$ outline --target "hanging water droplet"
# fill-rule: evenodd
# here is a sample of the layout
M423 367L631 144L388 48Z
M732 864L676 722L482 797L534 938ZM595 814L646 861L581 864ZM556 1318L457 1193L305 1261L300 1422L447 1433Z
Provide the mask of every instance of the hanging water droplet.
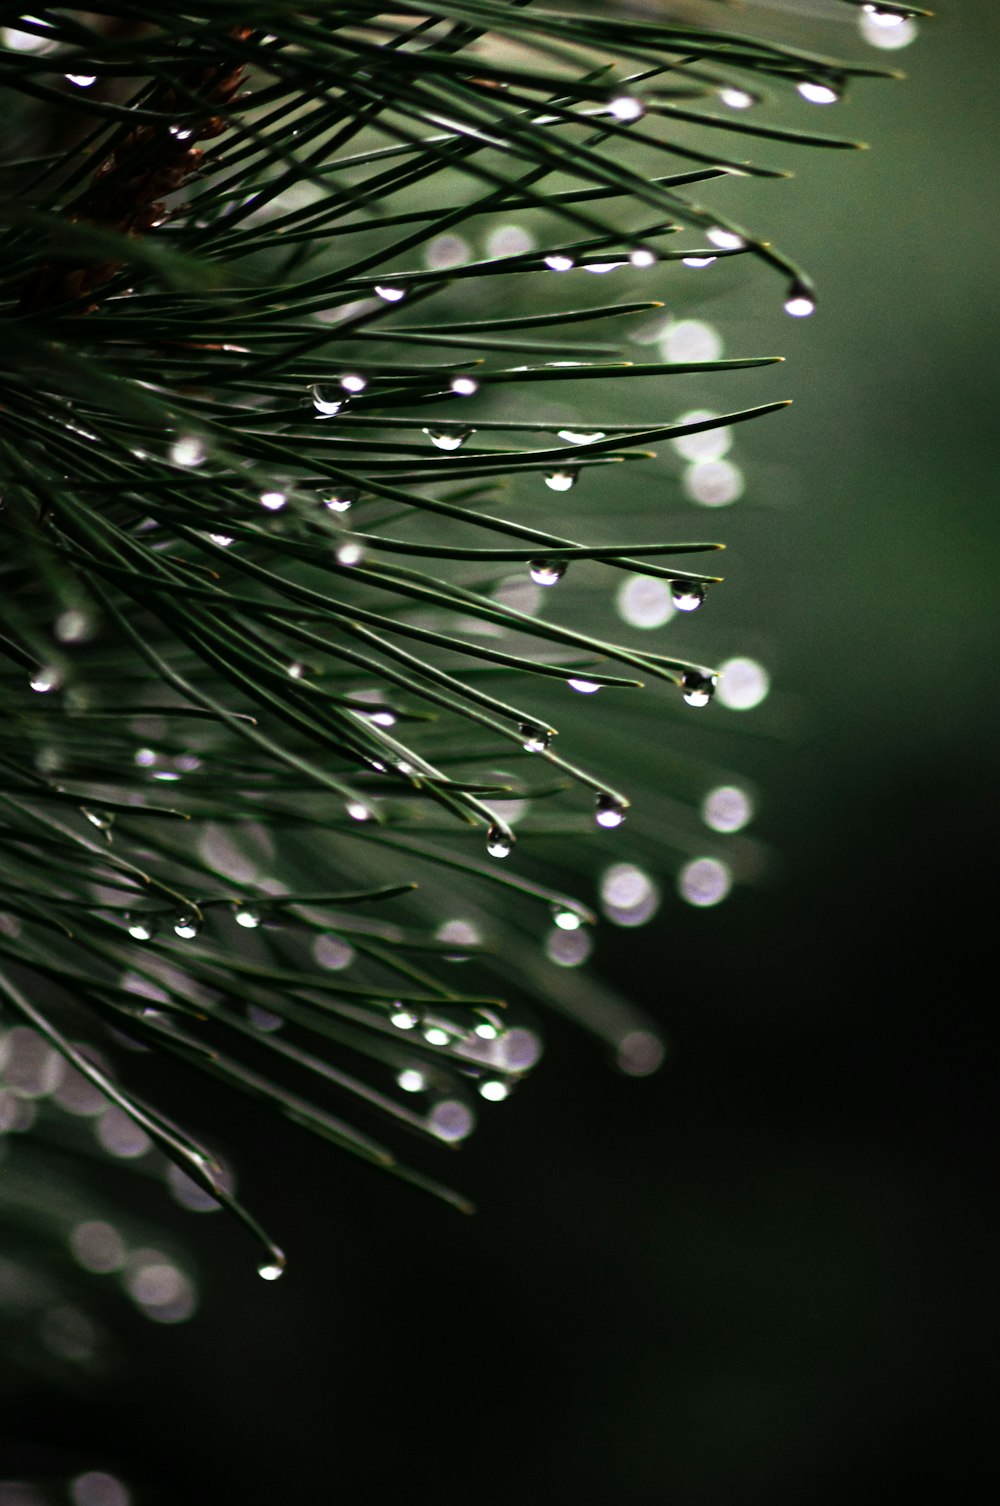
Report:
M439 1047L445 1047L449 1045L451 1040L450 1034L445 1030L439 1027L431 1026L423 1031L424 1038L427 1043Z
M552 916L555 926L564 931L573 931L579 929L583 923L580 915L573 910L558 906L552 906Z
M369 380L362 374L355 372L351 372L343 375L340 379L340 385L343 390L351 394L357 394L366 389Z
M496 823L492 823L488 828L486 843L488 855L497 858L506 858L511 852L514 841L514 835Z
M344 406L345 399L329 400L323 397L322 390L317 383L308 388L316 411L325 416L333 416L339 413Z
M389 303L397 303L404 299L406 295L406 290L402 287L386 285L375 285L374 291L379 298Z
M423 1073L416 1069L404 1069L397 1074L396 1081L399 1087L406 1092L418 1092L424 1089L426 1085L426 1080Z
M744 237L738 233L719 226L713 226L707 230L706 235L712 244L723 250L737 250L744 249L747 243ZM692 264L688 258L688 265Z
M682 258L682 265L692 268L703 268L711 265L715 263L717 258L713 256L688 256Z
M424 428L423 432L429 437L433 445L441 450L450 452L459 450L473 431L467 429L463 430L453 429L447 430Z
M545 729L534 724L521 722L518 726L518 732L523 740L524 750L530 753L541 753L548 749L551 739L551 733Z
M720 90L719 97L722 103L733 109L745 109L751 107L755 102L754 96L745 90L737 87L729 86Z
M173 926L175 934L182 939L192 939L198 935L201 929L202 922L200 918L192 912L183 912L174 919Z
M611 99L608 108L610 114L617 120L623 123L630 123L641 119L646 114L646 107L640 99L632 95L620 95Z
M80 88L87 88L93 85L96 81L96 76L79 74L71 74L67 73L65 76L66 81L71 83Z
M154 938L155 932L155 923L150 919L140 916L126 916L126 927L130 937L138 941L148 941Z
M270 1282L279 1279L285 1270L286 1264L285 1257L282 1252L275 1250L272 1258L258 1265L257 1270L258 1275L263 1279Z
M810 103L818 105L828 105L838 102L840 98L839 92L830 85L811 80L801 80L796 86L798 92L803 99Z
M572 269L575 264L574 259L568 255L557 253L552 253L543 258L545 265L555 272L565 272Z
M647 246L637 246L629 253L629 261L634 268L645 269L654 265L658 259L656 253Z
M563 429L556 432L557 436L567 442L576 445L587 445L602 440L607 436L601 431L576 431Z
M789 288L784 307L785 312L795 318L807 317L813 314L816 308L815 298L810 289L800 281L794 281Z
M468 397L473 395L478 391L479 383L473 378L466 376L457 376L451 381L450 388L455 395L463 397Z
M545 483L549 489L558 492L565 492L569 490L575 485L578 478L577 470L561 469L546 474Z
M263 913L256 907L247 903L239 903L234 909L234 917L237 924L243 928L252 929L258 928L263 923Z
M567 569L567 562L561 561L547 561L537 560L529 562L529 572L531 580L538 585L548 587L553 586L563 579Z
M477 1023L474 1027L474 1034L479 1038L487 1041L491 1041L497 1039L500 1033L495 1025L488 1021L484 1020Z
M588 272L597 275L603 275L611 272L627 264L621 261L601 263L592 262L586 263L582 269Z
M287 504L287 495L281 490L268 490L260 494L260 504L268 511L280 511Z
M715 692L718 677L713 674L706 674L699 670L691 669L684 672L681 679L683 697L686 703L694 707L704 707L710 702Z
M485 1099L492 1102L501 1102L511 1094L509 1085L498 1079L486 1079L479 1084L479 1093Z
M356 494L349 491L342 491L338 489L336 493L323 499L323 506L332 512L343 513L350 509L357 500Z
M671 600L675 609L684 612L691 612L697 610L705 600L705 586L699 582L693 581L673 581L671 585Z
M340 544L335 553L336 560L339 564L346 567L354 567L360 563L364 555L363 547L355 541L350 540Z
M396 1028L404 1030L412 1030L420 1024L420 1016L401 1004L394 1007L393 1011L390 1015L390 1021Z
M39 667L32 676L29 682L31 689L38 693L48 693L60 687L62 683L62 674L57 665L45 665Z
M196 467L202 464L206 457L206 448L201 438L195 435L182 435L175 440L169 449L169 459L173 464L183 467Z
M596 694L601 688L600 684L584 679L576 678L572 678L567 681L568 686L577 693L582 694Z
M595 818L597 824L608 829L615 828L624 822L628 803L618 796L610 794L602 794L597 798Z

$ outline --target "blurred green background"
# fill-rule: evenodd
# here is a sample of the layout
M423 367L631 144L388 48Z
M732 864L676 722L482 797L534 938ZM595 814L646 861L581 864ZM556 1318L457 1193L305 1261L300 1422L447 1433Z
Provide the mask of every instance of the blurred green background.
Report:
M716 268L666 311L719 323L729 354L783 351L787 365L724 395L795 397L791 411L737 432L747 496L709 521L730 543L727 584L698 628L720 652L757 654L772 670L775 693L757 718L698 722L703 752L752 776L762 791L760 830L781 857L770 882L704 912L670 902L650 927L604 936L596 962L667 1024L674 1048L662 1073L640 1082L612 1074L593 1045L557 1024L535 1083L486 1122L458 1169L483 1210L467 1222L206 1092L191 1119L223 1142L245 1138L246 1192L284 1236L292 1261L286 1280L263 1291L235 1233L199 1220L205 1301L197 1322L153 1333L135 1319L137 1372L100 1398L31 1396L9 1406L1 1428L6 1476L110 1468L132 1483L136 1502L473 1499L482 1506L570 1499L632 1506L867 1501L922 1487L977 1501L993 1460L995 1311L989 1231L997 1127L988 1107L989 941L974 913L987 898L1000 828L995 768L993 400L997 8L987 0L953 0L910 48L869 58L906 69L908 83L863 85L816 124L871 141L868 154L757 153L801 175L759 191L730 181L703 197L768 228L818 279L822 309L811 321L784 318L774 290ZM863 53L845 6L752 6L754 23L800 14L803 43Z

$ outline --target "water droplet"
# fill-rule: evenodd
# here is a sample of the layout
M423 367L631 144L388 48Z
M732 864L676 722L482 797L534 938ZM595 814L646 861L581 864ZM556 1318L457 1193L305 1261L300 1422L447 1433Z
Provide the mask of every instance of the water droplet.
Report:
M270 1282L279 1279L285 1270L286 1264L285 1256L279 1251L275 1251L272 1258L258 1265L257 1274L263 1279Z
M574 259L568 255L556 253L552 253L543 258L545 265L555 272L565 272L572 269L575 265Z
M629 123L642 119L646 112L646 107L640 99L632 95L621 95L611 99L608 106L609 113L617 120L623 123Z
M126 916L126 925L129 936L138 941L148 941L154 938L156 926L151 919L140 916Z
M632 266L638 269L645 269L654 265L658 259L656 253L647 246L637 246L629 253L629 261Z
M450 385L451 391L456 395L463 397L468 397L473 395L478 391L479 383L473 378L465 376L458 376L453 379Z
M785 312L795 318L807 317L813 314L816 308L815 298L808 287L799 281L795 281L790 285L784 307Z
M567 681L568 686L575 692L581 694L596 694L601 688L600 684L584 679L572 678Z
M723 833L732 833L743 829L752 818L753 812L752 802L746 792L735 786L720 786L707 793L702 805L702 818L712 830Z
M343 374L339 381L343 390L351 394L357 394L363 391L368 385L368 379L362 374L355 372Z
M546 474L545 483L549 489L558 492L566 492L574 486L578 478L578 472L574 470L561 469Z
M587 445L602 440L607 436L601 431L576 431L563 429L556 432L557 436L567 442L576 445Z
M244 903L239 903L234 910L234 917L237 924L243 928L252 929L258 928L263 923L263 914L259 909L252 905Z
M495 822L488 827L486 843L488 855L498 858L506 858L511 852L514 842L514 834L506 831Z
M840 98L839 92L830 85L811 80L801 80L796 86L798 92L803 99L810 103L818 105L829 105L838 102Z
M571 909L555 906L552 909L553 922L560 930L571 931L578 930L583 923L580 915Z
M551 741L551 733L547 730L534 724L521 722L518 726L518 732L523 741L524 750L530 753L541 753L547 750Z
M234 541L232 537L220 534L208 534L209 540L218 546L223 548L230 547Z
M510 1093L509 1085L498 1079L486 1079L479 1084L479 1094L488 1101L499 1102L507 1098Z
M425 428L423 432L429 437L433 445L441 450L450 452L459 450L473 431L468 429L460 430L455 429L444 430Z
M682 258L682 265L692 268L703 268L711 265L715 263L717 258L713 256L702 257L696 256L690 256Z
M312 385L309 390L316 411L325 416L333 416L339 413L344 406L345 399L328 400L323 397L321 387L317 385Z
M895 50L907 46L915 40L918 33L917 19L888 11L878 6L866 6L859 17L860 30L865 41L871 45L883 50Z
M474 1028L474 1033L478 1038L489 1041L497 1039L500 1033L495 1025L488 1021L484 1020L476 1024Z
M744 237L738 233L718 226L713 226L706 231L707 237L714 245L723 250L737 250L744 249L747 243Z
M401 1005L396 1005L390 1015L390 1022L397 1028L403 1030L412 1030L420 1024L420 1017L411 1010Z
M335 556L338 563L345 567L354 567L362 561L364 554L363 547L354 540L343 542L336 550Z
M529 572L531 580L537 585L547 587L553 586L563 579L567 569L567 562L561 561L547 561L537 560L529 562Z
M675 609L684 612L691 612L697 610L705 600L705 588L702 583L694 581L673 581L671 585L671 600Z
M290 678L296 680L300 680L303 676L305 672L304 666L300 662L296 661L287 666L287 672Z
M48 693L60 687L62 683L62 673L56 665L45 665L38 668L32 676L29 682L31 689L38 693Z
M449 1045L451 1041L451 1036L447 1031L439 1027L431 1026L423 1031L423 1035L428 1044L439 1047L445 1047Z
M339 513L345 512L351 508L357 500L357 495L351 491L339 491L323 499L323 504L328 510Z
M621 797L610 794L602 794L597 798L595 820L598 825L608 829L617 827L624 822L628 804Z
M184 141L188 140L193 136L193 129L183 127L177 124L170 125L170 134L176 141Z
M397 303L404 299L406 295L406 289L397 286L383 285L376 285L374 290L377 296L388 303Z
M406 1092L418 1092L424 1089L426 1085L426 1080L423 1073L415 1069L404 1069L398 1073L396 1080L399 1087Z
M751 107L755 102L754 96L745 90L732 86L721 89L718 98L729 108L742 110Z
M173 464L183 467L196 467L202 464L206 457L206 449L202 440L197 435L182 435L177 438L171 446L169 452L169 459Z
M183 939L191 939L197 936L201 930L202 922L198 916L191 912L183 912L177 916L173 923L173 928L176 935Z
M684 672L681 679L682 692L685 702L694 707L703 707L709 704L715 692L719 677L714 674L706 674L699 670L691 669Z
M260 504L269 511L280 511L287 504L287 495L281 490L268 490L260 494Z
M627 264L621 261L601 263L586 263L583 270L596 275L603 275L611 272Z
M87 88L93 85L96 81L96 76L91 75L73 74L66 73L65 77L67 82L69 82L80 88Z
M875 3L865 3L862 8L866 15L870 16L877 25L887 27L892 27L905 24L907 17L899 12Z

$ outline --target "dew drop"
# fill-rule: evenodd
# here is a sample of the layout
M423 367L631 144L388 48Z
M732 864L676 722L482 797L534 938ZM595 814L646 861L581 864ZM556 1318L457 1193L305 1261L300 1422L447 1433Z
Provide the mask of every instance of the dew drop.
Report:
M567 442L576 445L585 445L597 442L605 438L605 433L601 431L576 431L565 429L557 431L557 436Z
M549 587L558 584L566 574L567 563L562 561L549 561L538 560L529 562L529 572L531 580L539 586Z
M226 548L231 546L233 542L233 537L220 534L208 534L209 540L220 547Z
M206 458L206 450L203 442L197 435L182 435L175 440L169 451L169 458L172 463L179 466L188 468L200 466Z
M404 1069L397 1074L396 1081L399 1087L404 1091L412 1093L422 1091L426 1085L426 1080L423 1073L416 1069Z
M683 697L686 703L694 707L703 707L709 704L715 692L718 676L713 674L706 674L699 670L689 669L683 673L681 681Z
M646 112L646 108L642 101L633 95L622 95L614 98L610 101L608 108L610 114L617 120L623 123L630 123L642 119Z
M459 450L470 436L472 430L442 430L425 428L423 432L428 436L435 447L443 451L451 452Z
M316 411L325 416L333 416L339 413L344 406L345 399L328 400L323 397L321 387L317 385L312 385L309 390Z
M524 751L531 753L541 753L547 750L551 741L551 732L537 725L523 722L518 725L518 732L523 741Z
M505 858L510 855L514 841L513 834L506 831L495 822L488 827L486 845L489 855L496 858Z
M364 554L363 547L355 541L350 540L341 544L335 552L336 561L343 567L354 567L362 561Z
M816 308L816 300L810 290L802 282L796 281L790 285L784 305L785 312L791 316L797 318L807 317L813 314Z
M723 250L736 250L745 249L747 243L744 237L736 232L717 226L713 226L707 230L706 235L712 244Z
M480 1021L474 1028L474 1033L478 1038L489 1041L496 1040L500 1034L496 1026L488 1021Z
M36 670L29 681L30 688L37 693L47 693L59 688L62 682L62 673L56 665L43 665Z
M731 109L746 109L751 107L755 101L753 95L742 89L735 87L727 87L720 90L719 97L721 102Z
M498 1079L486 1079L480 1083L478 1091L483 1098L492 1102L501 1102L509 1096L510 1090L508 1084Z
M555 906L552 911L553 921L556 927L565 931L571 931L578 930L583 923L580 915L571 909Z
M93 85L96 81L96 76L91 75L73 74L65 74L66 81L80 88L87 88Z
M705 600L705 586L699 582L691 581L673 581L671 587L671 600L675 609L684 612L691 612L697 610Z
M545 265L552 270L558 272L565 272L571 270L575 265L574 259L568 255L556 253L552 253L543 258Z
M450 387L452 392L457 396L466 397L472 396L478 391L479 383L473 378L465 376L458 376L452 380Z
M439 1027L432 1026L423 1031L423 1035L428 1044L439 1047L445 1047L449 1045L451 1041L451 1037L447 1031Z
M596 804L595 822L606 829L611 829L619 826L624 822L628 803L620 797L609 794L603 794L598 797Z
M126 925L129 936L135 940L144 942L152 940L155 934L155 925L152 920L139 916L127 916Z
M345 491L339 491L323 499L323 504L326 509L338 513L346 512L353 506L357 499L355 494Z
M247 929L256 929L262 924L263 916L259 909L249 904L240 904L235 908L234 915L236 923L240 926Z
M600 263L586 263L583 269L588 272L597 275L605 275L627 264L620 261Z
M397 303L403 300L406 295L405 289L397 286L383 285L375 285L374 291L379 298L388 303Z
M280 511L287 504L287 495L281 490L268 490L260 494L260 503L267 511Z
M840 95L838 91L829 85L812 80L801 80L796 86L798 92L803 99L812 104L819 105L830 105L839 101Z
M578 478L578 472L574 470L562 469L545 474L545 483L549 489L558 492L565 492L569 490L575 485Z
M572 678L567 681L568 686L576 693L588 695L597 693L601 688L600 684L584 679Z
M368 379L362 374L355 372L343 374L339 381L342 389L350 394L357 394L363 392L368 385Z
M173 923L173 928L176 935L182 939L192 939L200 933L202 923L200 918L191 912L183 912L177 916Z
M275 1251L273 1258L258 1265L257 1274L266 1281L272 1282L280 1278L285 1269L286 1263L284 1255L279 1251Z
M420 1018L416 1013L400 1004L394 1006L389 1021L397 1028L403 1030L412 1030L420 1024Z
M287 665L287 675L294 680L298 680L302 679L305 673L304 665L297 661Z
M646 246L637 246L630 252L629 261L632 266L638 269L645 269L654 265L658 259L656 253L650 248Z
M702 257L698 256L688 256L682 258L682 265L692 268L703 268L714 264L717 258L713 256Z

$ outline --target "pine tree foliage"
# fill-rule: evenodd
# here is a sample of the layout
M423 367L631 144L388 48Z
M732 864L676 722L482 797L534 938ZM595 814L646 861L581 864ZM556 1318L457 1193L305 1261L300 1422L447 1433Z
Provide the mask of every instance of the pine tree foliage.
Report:
M769 354L706 362L628 361L620 335L674 278L711 259L759 265L792 315L813 310L809 277L761 232L700 203L700 185L737 174L767 181L783 170L742 156L746 146L850 148L840 137L768 123L766 100L785 91L829 103L857 76L882 72L724 29L736 16L719 5L716 29L673 19L669 4L642 15L484 0L434 5L205 0L176 10L115 3L18 11L0 5L7 138L0 173L4 368L0 380L2 511L0 994L8 1021L33 1029L200 1187L234 1210L265 1243L264 1272L276 1275L283 1260L193 1135L127 1089L108 1064L116 1042L145 1044L221 1080L325 1139L465 1207L464 1200L397 1157L377 1123L456 1143L472 1125L471 1097L505 1097L535 1060L538 1039L516 1022L531 999L556 1004L613 1044L656 1052L650 1026L593 981L555 979L539 954L540 927L586 928L595 918L567 881L627 811L631 749L615 748L616 783L588 755L587 736L555 739L567 684L652 694L666 744L671 717L712 699L716 669L617 640L594 610L586 624L521 609L517 583L591 571L606 593L628 575L665 583L686 608L717 587L713 539L662 536L655 499L643 500L643 458L684 433L761 418L785 405L773 400L696 422L616 422L609 383L650 382L669 413L685 376L771 365ZM637 464L635 491L646 527L636 538L592 502L610 469ZM629 296L609 303L603 279L558 274L624 266ZM886 3L882 16L923 13Z

